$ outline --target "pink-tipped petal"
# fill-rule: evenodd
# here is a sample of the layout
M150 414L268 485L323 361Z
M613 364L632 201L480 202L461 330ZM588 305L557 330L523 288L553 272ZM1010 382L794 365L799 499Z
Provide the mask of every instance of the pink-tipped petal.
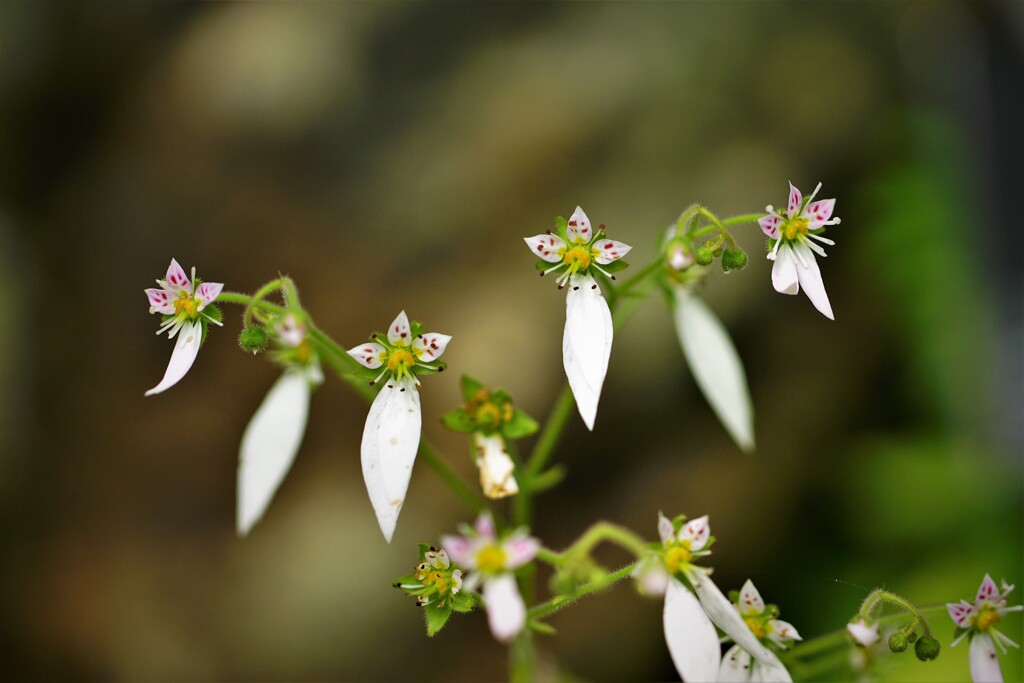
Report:
M632 248L631 246L614 240L601 240L593 246L598 252L596 258L597 264L606 265L625 256Z
M593 235L593 230L589 219L581 207L577 206L576 209L568 221L567 235L569 243L584 243L589 242Z
M398 315L389 327L387 336L390 343L397 346L408 346L411 340L410 338L411 334L409 321L405 311L403 310Z
M779 246L772 270L772 284L777 292L785 294L794 295L798 293L800 280L797 271L798 266L790 244L783 244Z
M958 628L966 628L969 626L971 617L975 614L976 610L975 606L962 600L960 603L947 603L947 610L952 620Z
M420 358L425 361L432 362L441 356L452 338L451 336L437 333L426 333L418 337L413 343L413 348L420 353Z
M540 543L538 539L522 534L518 534L511 537L504 542L503 546L506 556L506 561L505 565L506 569L513 570L531 561L536 555L540 547Z
M179 332L175 346L164 376L159 384L144 394L148 396L162 392L173 386L184 377L193 364L199 349L202 337L202 329L199 323L185 322Z
M706 546L710 536L709 517L706 515L699 518L685 522L677 534L680 541L689 540L691 550L696 551L702 550Z
M522 629L526 622L526 608L518 589L515 577L511 574L503 574L486 581L483 588L483 595L487 610L490 629L495 638L502 642L507 642L513 639Z
M1000 594L996 584L989 574L986 574L977 592L975 600L975 604L980 604L984 602L994 603L999 602Z
M200 301L198 309L201 310L217 299L224 287L223 283L204 282L197 288L196 295Z
M746 616L760 614L765 610L765 603L751 580L748 579L741 589L739 597L739 608L741 615Z
M480 539L491 541L496 538L496 528L493 518L489 512L485 511L479 515L474 525L475 530Z
M566 247L566 243L561 237L551 234L543 234L535 236L524 238L525 242L536 255L543 260L551 263L555 263L560 261Z
M769 215L759 219L758 222L763 232L769 237L773 239L778 239L781 221L780 217L776 215Z
M382 366L385 357L387 352L383 345L377 343L369 342L348 350L347 353L358 362L362 365L370 369L376 369Z
M1003 679L994 644L992 638L986 633L982 632L974 635L970 642L969 657L971 677L974 683L1002 683Z
M802 195L799 189L797 189L790 181L790 191L788 205L788 214L789 218L797 218L802 201Z
M663 616L664 635L672 660L679 675L684 682L699 683L717 680L721 655L720 643L714 626L697 598L677 579L671 578L666 589Z
M675 530L672 521L659 512L658 519L658 530L660 539L663 545L667 545L675 539Z
M166 315L174 315L175 311L173 303L175 298L172 292L164 289L151 288L144 290L147 296L150 304L150 313L160 313Z
M447 553L450 559L456 564L468 569L475 569L476 565L475 561L474 544L468 539L462 536L454 535L447 535L441 537L441 546Z
M798 242L793 247L799 254L799 260L803 262L796 265L800 287L801 285L805 293L816 309L828 318L834 321L834 316L832 310L815 257L811 249L803 242Z
M182 290L187 291L190 295L192 292L192 285L186 273L176 260L173 258L166 273L165 281L170 289L177 290Z
M803 215L808 221L808 228L811 230L819 229L823 224L831 218L834 208L836 200L834 198L815 201L808 205L804 210Z

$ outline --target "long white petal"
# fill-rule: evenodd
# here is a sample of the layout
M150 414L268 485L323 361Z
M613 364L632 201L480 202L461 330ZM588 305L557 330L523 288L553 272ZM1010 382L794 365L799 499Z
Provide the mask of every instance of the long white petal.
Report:
M514 638L522 629L526 620L526 608L517 586L514 574L508 573L486 580L483 587L483 595L487 610L489 626L494 637L500 641L507 642Z
M779 246L772 270L772 282L776 291L793 296L799 292L799 277L797 271L798 266L790 244L786 243Z
M699 297L680 287L676 289L674 317L676 329L684 355L699 387L720 420L737 444L747 452L754 448L753 410L742 362L724 326Z
M774 652L766 649L768 656L768 662L753 662L753 681L757 681L761 683L792 683L792 678L790 674Z
M173 352L163 378L159 384L144 394L148 396L162 392L171 387L181 380L191 367L198 353L202 338L202 328L200 323L186 322L181 326Z
M593 429L602 386L606 375L612 344L613 330L610 310L595 280L590 275L574 275L570 278L566 309L566 321L563 337L563 361L566 374L574 395L580 415L589 429Z
M241 441L237 486L237 534L245 536L262 516L291 466L301 443L307 422L310 397L310 383L305 373L295 368L285 372L272 387L248 424Z
M760 642L740 616L735 607L708 576L694 573L692 582L697 596L702 606L712 621L734 641L760 662L768 665L772 664L770 653Z
M720 643L714 626L698 600L679 580L671 578L667 586L663 616L665 639L674 664L682 680L696 683L717 680L721 654Z
M751 679L751 657L747 652L737 645L733 645L726 653L722 660L717 679L718 683L748 683Z
M386 540L390 543L406 494L419 444L421 425L421 414L419 396L412 380L404 379L399 382L390 380L385 383L372 404L365 424L361 448L361 457L364 480L382 532Z
M1002 683L1003 679L994 644L991 637L986 633L976 633L971 640L969 650L969 657L971 677L974 683Z
M825 290L820 271L812 251L806 244L801 242L794 245L794 249L798 251L801 261L806 265L797 265L797 271L800 285L816 309L828 318L834 320L832 309Z

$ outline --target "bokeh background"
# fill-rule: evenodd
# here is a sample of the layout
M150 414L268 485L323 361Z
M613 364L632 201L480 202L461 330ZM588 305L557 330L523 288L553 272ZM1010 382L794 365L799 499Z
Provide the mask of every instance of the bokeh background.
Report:
M421 462L393 544L382 541L361 480L358 449L366 407L342 382L330 381L316 393L303 449L265 519L244 542L234 536L234 482L239 435L278 371L237 349L238 308L226 307L227 328L212 333L191 374L166 395L142 398L162 375L172 344L156 336L142 290L163 274L171 257L234 290L251 291L280 272L297 278L305 305L338 341L354 346L404 308L430 328L452 334L448 373L423 383L425 433L468 480L475 474L462 438L442 431L437 418L458 402L457 376L464 371L509 390L528 413L544 416L564 383L559 356L564 297L536 275L523 241L578 205L634 249L633 264L651 260L660 231L694 200L725 216L785 202L788 179L809 192L821 180L843 220L822 270L838 319L829 323L803 298L775 294L757 226L740 229L752 263L740 274L711 274L704 294L729 327L746 364L757 414L758 452L744 456L731 442L690 380L664 305L655 296L618 335L595 433L572 420L555 458L570 472L562 488L538 500L535 532L560 548L601 517L654 536L656 511L712 515L718 583L737 588L749 576L806 637L841 628L870 588L881 584L924 605L972 597L985 571L1019 584L1022 577L1022 251L1024 5L1017 3L398 3L235 4L58 2L0 4L0 583L4 668L19 679L142 680L490 680L505 676L505 652L489 637L482 614L460 618L429 641L414 605L389 586L416 561L415 544L451 530L467 514ZM674 679L661 633L660 605L623 586L554 617L559 637L540 639L545 674L587 680ZM963 680L968 676L965 645L924 666L909 656L884 658L878 672L888 680ZM1021 679L1021 653L1001 657L1008 681ZM934 621L947 646L953 625L940 615ZM1018 614L1004 623L1009 636L1022 640ZM602 556L612 567L628 558L612 549Z

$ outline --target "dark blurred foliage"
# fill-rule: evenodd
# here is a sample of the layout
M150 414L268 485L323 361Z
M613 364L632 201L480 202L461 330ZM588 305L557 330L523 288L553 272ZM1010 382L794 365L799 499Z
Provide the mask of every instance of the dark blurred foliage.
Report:
M757 227L741 230L752 263L742 274L711 276L704 294L729 326L746 363L757 412L757 453L746 457L734 447L689 379L664 306L653 298L618 336L595 433L573 420L555 457L570 469L564 487L538 500L535 530L550 547L562 547L599 517L623 523L653 538L656 512L712 515L717 580L729 588L749 577L806 637L840 628L870 588L881 584L925 605L972 596L985 571L1019 584L1022 577L1022 229L1022 5L1014 3L406 3L222 4L69 2L0 4L0 512L3 520L0 621L6 669L17 678L170 680L387 679L481 680L504 677L505 656L478 615L460 618L429 642L415 607L389 586L416 561L415 541L436 539L466 515L421 462L393 545L383 544L363 489L357 450L366 407L338 381L318 390L301 454L265 519L244 542L233 534L234 481L239 435L277 371L236 350L237 308L210 338L190 376L166 395L142 399L162 373L172 345L157 336L142 291L174 258L233 289L251 291L281 271L297 278L306 305L336 340L353 346L401 310L455 337L446 357L453 371L424 383L425 432L468 479L474 474L463 440L442 431L436 419L457 402L460 371L509 390L532 415L544 416L563 382L559 355L563 296L537 278L522 240L580 204L645 262L663 228L692 200L727 215L784 202L787 178L809 192L820 179L843 220L822 269L838 320L828 323L805 299L774 294ZM559 637L539 639L548 674L605 680L673 678L661 633L660 605L623 586L553 618ZM924 666L906 657L883 660L882 675L897 680L962 680L967 674L965 645ZM1021 653L1001 657L1008 681L1021 677ZM1020 616L1005 623L1009 636L1021 641ZM953 625L941 616L935 622L947 645Z

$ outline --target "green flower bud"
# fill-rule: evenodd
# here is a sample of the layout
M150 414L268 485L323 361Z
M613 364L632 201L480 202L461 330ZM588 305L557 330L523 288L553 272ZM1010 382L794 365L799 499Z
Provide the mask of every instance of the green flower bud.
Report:
M262 326L257 325L253 325L242 330L239 336L239 345L245 351L253 353L254 355L266 349L268 342L268 335Z
M908 638L904 633L897 631L890 636L888 640L888 644L891 652L896 653L901 653L907 650L908 646Z
M559 595L569 594L575 591L578 585L576 578L572 572L564 571L558 571L552 578L550 584L551 589L554 594Z
M931 636L922 636L915 644L915 654L920 661L931 661L938 657L940 650L940 642Z
M695 257L696 261L699 265L706 266L712 262L714 258L711 250L706 247L699 247L695 252Z
M747 255L742 249L736 248L728 248L723 251L721 262L722 267L725 272L742 269L747 263Z

